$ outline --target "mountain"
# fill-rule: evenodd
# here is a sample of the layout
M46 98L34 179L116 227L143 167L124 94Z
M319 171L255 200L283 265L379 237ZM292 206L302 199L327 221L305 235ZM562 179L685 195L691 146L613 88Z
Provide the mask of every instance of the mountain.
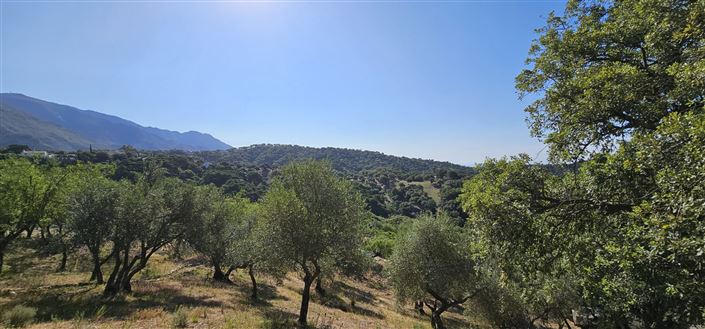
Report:
M34 117L28 114L4 105L0 105L0 144L4 145L15 144L20 144L29 145L34 148L41 149L57 150L62 149L80 149L92 143L83 137L56 125L46 122L38 120Z
M149 150L162 150L177 149L189 151L217 150L231 147L208 134L191 131L183 133L150 127L144 127L133 122L114 116L92 111L78 109L70 106L58 104L15 93L2 93L0 97L0 105L3 109L2 118L2 131L0 131L0 145L15 144L26 144L35 149L62 150L87 149L91 144L97 148L115 149L125 145L131 145L138 149Z
M222 151L210 151L198 152L194 154L206 161L214 163L224 162L237 165L256 166L270 166L274 167L283 165L290 161L309 159L324 159L329 160L335 169L345 172L361 172L366 170L387 169L407 173L431 172L439 170L451 170L463 174L473 174L473 168L445 162L387 155L380 152L328 147L318 148L293 145L265 144L259 144L245 147L233 148Z

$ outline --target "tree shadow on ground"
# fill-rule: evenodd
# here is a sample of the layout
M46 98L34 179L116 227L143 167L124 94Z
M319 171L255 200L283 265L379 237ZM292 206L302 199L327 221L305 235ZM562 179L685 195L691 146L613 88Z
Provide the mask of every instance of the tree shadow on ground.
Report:
M234 287L243 295L249 297L245 299L239 298L237 299L240 304L247 305L256 306L269 307L273 306L271 302L275 300L290 300L286 297L278 294L275 286L265 283L260 282L257 286L257 298L255 299L251 297L252 289L250 285L242 284L235 284Z
M336 289L331 289L322 296L317 294L313 298L313 302L332 308L338 309L344 312L349 312L368 317L372 317L380 319L385 317L381 314L363 307L356 303L355 304L344 301L340 296L341 293L350 296L347 292ZM360 299L356 300L360 302Z
M441 317L445 326L450 329L457 328L467 328L471 324L466 321L455 318L448 317L453 313L457 314L462 316L462 312L459 312L456 310L452 312L450 310L443 313ZM430 325L430 316L431 312L426 308L425 310L425 314L420 314L416 311L409 308L404 308L397 311L401 314L426 322Z
M6 305L8 307L21 304L27 306L37 308L36 319L40 322L46 322L56 320L66 320L98 317L123 319L131 316L138 311L150 308L171 311L180 306L193 307L201 306L208 307L223 307L221 302L211 300L207 297L197 297L185 295L178 288L157 286L145 290L141 287L131 294L133 301L127 301L124 295L108 299L103 298L101 294L96 291L90 292L96 288L85 290L83 294L65 292L60 289L51 289L29 293L20 296Z
M364 303L372 304L377 301L376 297L372 293L363 290L354 286L349 285L344 282L337 281L333 283L332 288L341 292L346 296L357 301L366 302Z
M170 311L172 311L179 307L195 307L199 306L206 307L224 307L222 302L214 300L209 296L191 296L183 294L181 290L174 287L168 287L157 285L151 285L147 287L142 286L135 292L131 295L137 300L130 304L131 307L136 309L151 308L161 308Z

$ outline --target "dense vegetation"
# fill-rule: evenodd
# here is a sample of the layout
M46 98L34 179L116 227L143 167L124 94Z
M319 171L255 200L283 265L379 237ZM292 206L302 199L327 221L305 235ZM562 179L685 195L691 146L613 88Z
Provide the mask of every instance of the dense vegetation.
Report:
M494 291L486 296L487 300L506 300L508 308L497 314L497 326L521 326L539 319L561 322L575 309L590 319L583 326L603 328L687 328L702 323L705 316L705 193L705 4L701 1L570 1L564 16L552 15L530 52L529 67L517 77L517 90L536 99L527 109L532 133L548 143L552 163L573 168L560 176L533 164L527 155L488 161L479 168L479 174L465 183L461 199L487 263L492 266L484 270L495 274Z
M245 147L235 148L224 151L212 151L196 152L200 157L211 162L227 162L232 164L277 167L292 161L297 161L309 159L324 160L330 161L334 169L341 172L359 172L384 168L394 172L430 173L439 170L453 170L460 173L467 174L472 172L470 168L445 162L391 156L378 152L327 147L323 148L317 148L292 145L281 145L261 144Z
M187 247L202 255L215 281L229 283L232 272L245 268L253 286L247 288L256 299L259 274L281 280L294 273L302 286L297 325L307 325L312 286L321 297L327 293L323 286L342 277L362 277L381 269L399 302L427 318L434 329L445 329L449 312L478 317L491 328L692 328L705 325L705 3L701 1L570 1L563 15L552 14L531 49L527 69L516 78L517 90L535 100L527 108L532 133L549 145L549 164L538 164L525 154L487 161L474 170L438 162L390 157L374 152L264 145L221 152L141 152L126 146L119 152L81 152L49 159L4 155L0 163L0 270L3 257L22 236L36 240L44 252L61 255L57 270L66 271L67 258L80 249L90 253L92 276L86 279L102 285L106 300L131 294L134 277L146 268L154 255L168 248L175 254ZM8 324L33 315L33 309L18 307L7 311ZM16 153L23 148L14 146L7 153Z

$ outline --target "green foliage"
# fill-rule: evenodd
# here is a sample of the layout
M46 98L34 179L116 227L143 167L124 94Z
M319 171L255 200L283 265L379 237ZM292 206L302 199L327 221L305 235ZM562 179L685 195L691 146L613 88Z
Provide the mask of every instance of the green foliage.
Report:
M484 162L478 174L464 184L460 198L463 209L469 213L468 228L480 251L477 256L486 287L480 298L499 301L497 310L520 305L520 311L502 319L501 312L486 309L484 313L501 315L495 323L501 326L523 318L529 326L537 319L560 322L573 309L597 315L587 324L605 328L686 328L703 323L704 295L702 254L705 247L703 221L703 151L705 147L703 122L705 59L702 45L705 39L705 6L700 1L678 2L636 1L570 1L563 17L552 14L530 52L529 67L517 77L517 87L523 95L536 94L536 100L527 109L533 135L543 138L550 148L551 167L533 164L527 156Z
M104 294L110 296L123 292L131 292L131 279L144 268L152 255L163 247L179 238L183 238L187 227L193 224L193 220L199 217L201 209L196 206L196 192L194 186L186 184L175 178L163 178L163 171L158 168L151 168L146 174L139 177L135 184L123 180L120 185L120 195L118 199L117 215L111 225L112 256L114 260L114 266L106 285Z
M21 305L16 305L2 314L2 319L4 324L11 328L17 328L26 327L34 321L37 311L35 308Z
M438 217L422 216L414 222L407 233L397 241L389 267L389 276L391 284L400 302L413 301L421 301L432 310L431 319L434 328L444 328L440 315L451 307L458 306L476 295L478 283L476 279L473 258L468 247L469 243L459 227L451 219L442 216Z
M517 88L523 95L538 94L538 98L527 108L532 134L544 138L551 146L551 156L556 159L571 159L582 156L586 150L611 150L616 142L633 134L655 130L663 118L672 113L682 113L702 108L705 86L705 52L703 45L705 41L705 4L701 1L659 1L643 0L621 1L584 1L570 0L563 16L550 14L545 28L539 30L541 36L533 44L527 61L530 66L517 77Z
M243 267L255 261L257 255L252 247L251 234L255 225L256 215L255 206L247 199L239 197L226 197L221 190L212 185L197 187L195 191L196 195L195 201L198 217L193 220L192 224L187 227L185 238L194 249L209 258L211 264L215 269L214 279L228 282L228 278L224 276L221 266L236 267Z
M425 193L422 186L414 184L407 185L402 183L391 191L391 198L393 202L395 202L394 212L401 215L406 216L415 217L423 213L436 213L436 202L429 196Z
M223 188L224 192L231 195L240 194L245 196L254 201L259 199L265 193L267 185L266 171L261 169L243 166L233 166L224 163L210 166L203 171L200 184L213 184Z
M384 258L389 258L392 254L393 249L395 245L395 235L391 232L378 232L369 239L365 245L365 249L370 251L373 255L378 256Z
M397 241L390 263L389 276L400 301L415 301L436 295L446 299L460 300L465 298L475 285L473 263L464 235L459 227L449 219L445 217L422 216L414 221L408 232Z
M259 245L269 261L278 264L280 268L300 270L304 279L304 297L299 322L305 325L307 313L309 288L312 282L325 270L329 276L338 271L349 273L360 272L360 266L364 259L361 250L363 232L368 216L360 195L354 192L352 184L335 176L327 162L307 161L284 166L272 184L262 203L261 219L258 223L257 230Z
M469 173L471 168L445 162L390 156L377 152L327 147L323 148L317 148L292 145L281 145L262 144L230 149L226 151L208 151L200 152L196 154L213 163L227 162L232 164L274 167L281 167L291 162L302 161L311 159L330 161L332 169L344 173L360 173L367 170L387 169L395 172L406 173L412 172L416 174L424 172L431 172L441 169L451 169L458 172Z
M7 248L22 232L40 224L54 204L59 202L59 192L63 183L69 175L66 171L56 167L52 168L41 167L23 158L11 157L0 161L0 273L2 270L4 253Z
M413 218L396 215L389 218L376 218L371 222L370 236L365 245L365 249L374 255L384 258L388 258L391 257L393 250L399 237L404 235L411 225L414 220Z
M332 257L337 259L341 266L358 250L364 226L368 216L362 205L359 195L354 192L349 182L337 178L330 169L329 165L323 162L308 161L285 166L271 187L262 204L262 212L261 231L263 240L268 242L280 256L298 266L310 266L302 263Z
M461 192L461 188L463 183L463 179L457 178L455 179L450 179L443 181L440 190L440 202L438 206L439 211L447 216L457 220L460 225L464 224L467 218L467 214L463 210L458 198Z
M119 184L109 180L98 172L94 170L82 172L81 179L67 197L68 219L66 230L71 236L74 245L86 247L91 254L94 268L93 277L102 283L102 273L100 269L102 248L111 235L115 233L113 224L117 219L120 193Z

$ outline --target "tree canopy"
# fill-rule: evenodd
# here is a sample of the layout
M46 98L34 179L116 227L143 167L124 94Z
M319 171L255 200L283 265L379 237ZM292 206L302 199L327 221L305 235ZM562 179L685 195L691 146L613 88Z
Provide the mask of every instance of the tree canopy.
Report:
M517 88L522 95L538 95L537 99L526 108L532 133L543 138L551 147L551 155L558 159L571 159L582 156L585 151L613 149L618 141L640 132L654 131L664 118L671 113L683 113L703 108L705 104L705 4L701 1L663 1L641 0L617 1L588 1L570 0L563 15L550 14L545 27L539 30L540 36L531 47L527 62L530 66L517 77Z
M389 276L393 287L400 301L422 301L431 311L431 321L434 329L445 328L440 315L450 308L458 306L465 302L472 297L479 291L475 274L474 261L470 252L470 246L465 235L454 221L446 217L435 218L427 215L417 219L405 235L397 241L389 266Z
M316 161L306 161L286 165L272 183L269 191L264 197L258 231L263 251L270 259L278 262L282 268L298 270L302 274L304 285L299 324L306 324L309 298L310 286L324 270L349 272L358 269L362 259L361 255L362 235L367 216L361 197L354 191L350 182L336 177L328 163Z
M476 176L465 182L460 198L477 239L485 243L488 271L496 273L497 295L517 296L528 323L543 320L559 321L576 308L591 317L588 323L603 328L685 328L702 323L705 315L703 250L703 174L705 75L705 4L701 1L570 1L563 15L552 14L529 53L528 68L517 77L517 88L522 94L537 98L527 109L532 133L549 145L551 164L568 169L556 172L523 156L484 162Z

